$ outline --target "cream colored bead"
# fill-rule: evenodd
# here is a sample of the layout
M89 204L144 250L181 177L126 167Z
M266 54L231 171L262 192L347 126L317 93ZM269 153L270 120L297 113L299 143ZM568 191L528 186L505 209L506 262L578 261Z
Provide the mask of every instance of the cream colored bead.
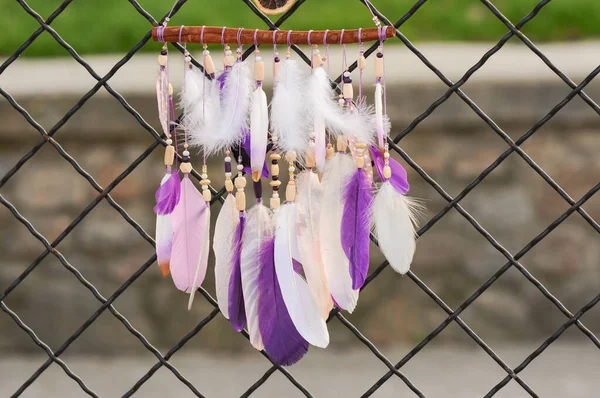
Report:
M344 83L343 86L343 94L344 98L348 99L352 99L353 97L353 88L352 83Z
M285 159L290 163L292 163L296 161L297 157L297 155L295 151L288 151L285 156Z
M169 96L173 96L173 91L174 93L173 87L171 83L169 83L168 86L168 90Z
M244 211L246 207L246 199L245 192L241 191L237 191L235 196L236 200L236 209L239 211Z
M308 168L312 168L316 166L316 162L315 155L314 147L310 148L309 148L306 154L305 165Z
M356 160L356 164L357 168L362 169L364 167L365 161L363 157L357 157Z
M277 180L273 180L269 182L269 185L272 187L277 187L281 185L281 181Z
M254 70L255 80L258 81L262 82L264 80L265 74L264 62L262 60L260 61L256 61L254 66Z
M269 156L269 157L271 160L275 160L279 161L281 159L281 155L276 153L274 153Z
M244 189L247 184L245 177L241 176L240 176L235 179L235 187L239 189Z
M165 55L160 54L158 57L158 64L161 66L167 66L168 60L167 56Z
M366 66L366 57L365 59L364 55L361 55L358 60L358 65L359 69L364 70Z
M291 181L289 181L287 186L286 187L286 200L291 202L295 201L296 192L296 188L295 181L293 180Z
M365 143L361 143L359 142L354 144L355 148L360 149L364 149L366 148L366 144Z
M275 176L279 175L280 170L279 169L279 165L277 164L272 164L271 167L271 175Z
M204 197L205 202L210 202L212 198L212 195L210 190L206 189L207 190L202 191L203 199Z
M330 144L328 144L326 150L326 158L329 159L333 158L335 152L332 145Z
M231 193L233 191L234 187L233 182L229 179L228 178L225 182L225 187L227 192Z
M190 162L182 162L180 165L180 171L187 174L191 173L191 172L193 168Z
M315 53L312 57L312 65L315 69L321 66L322 64L322 59L320 55L320 54Z
M345 136L341 136L337 138L336 146L338 152L345 152L347 148L348 144L348 141L346 137Z
M172 166L174 162L175 150L173 146L172 145L168 145L165 149L164 160L164 164L167 166Z
M280 63L282 62L274 62L273 65L273 74L275 78L279 75L279 71Z
M377 78L381 78L383 77L384 67L384 62L383 58L381 58L375 57L374 65L375 73L375 77Z
M215 67L214 62L211 56L210 55L206 55L205 57L204 64L205 71L209 74L214 74L215 72Z
M211 180L207 179L204 179L200 181L200 185L205 186L207 186L211 184Z
M270 200L270 208L272 209L276 209L280 208L280 199L278 198L272 197Z
M392 175L391 167L389 165L385 165L383 169L383 175L385 179L390 179Z
M229 54L224 57L224 65L229 67L233 66L235 62L235 57L231 54Z

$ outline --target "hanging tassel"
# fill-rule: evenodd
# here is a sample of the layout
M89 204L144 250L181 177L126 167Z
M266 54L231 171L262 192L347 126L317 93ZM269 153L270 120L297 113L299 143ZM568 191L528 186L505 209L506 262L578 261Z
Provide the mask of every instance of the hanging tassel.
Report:
M281 289L282 296L291 319L297 330L303 338L311 344L325 349L329 343L329 335L326 324L320 314L319 308L316 303L305 280L294 270L294 264L292 258L293 254L297 249L296 235L294 230L295 208L295 203L286 203L280 208L277 220L277 225L274 242L274 258L277 280Z
M219 308L224 317L229 319L228 311L229 283L232 272L233 265L234 241L235 233L240 222L239 213L236 208L235 196L230 193L226 199L220 211L216 221L213 244L213 248L215 255L215 276L216 292Z
M359 290L353 289L353 285L349 270L349 261L342 247L341 235L343 207L343 188L350 179L356 169L352 158L345 153L346 147L346 140L342 137L338 137L337 146L337 151L328 162L322 178L323 194L321 202L320 233L321 250L325 271L332 297L340 308L352 313L358 302Z
M369 253L370 217L371 206L373 198L373 194L370 183L363 169L364 165L363 153L366 146L365 144L355 144L357 154L356 158L357 168L344 189L344 208L342 217L341 240L344 251L349 261L350 273L352 280L352 288L356 290L360 288L364 283L368 271L369 263Z
M330 310L334 307L324 268L319 235L319 224L323 189L317 175L311 170L314 165L314 151L309 149L306 161L307 169L298 175L297 180L298 191L295 206L295 218L299 257L295 259L302 264L309 288L318 307L322 318L327 320Z
M259 318L258 299L259 295L260 251L263 242L273 236L273 229L271 223L271 211L261 203L256 203L247 213L247 220L242 240L241 259L241 272L242 286L247 322L247 326L251 343L258 351L264 348L259 327Z
M271 359L278 365L289 366L299 361L308 352L308 343L298 331L288 311L276 273L275 258L275 239L272 234L263 244L260 253L260 259L258 309L259 330L261 335L265 350Z
M250 136L252 180L256 182L260 180L265 163L265 156L267 148L268 134L268 108L266 95L262 87L262 83L264 79L264 63L259 55L260 52L258 48L255 51L255 60L254 73L257 86L252 96L251 112L250 119Z

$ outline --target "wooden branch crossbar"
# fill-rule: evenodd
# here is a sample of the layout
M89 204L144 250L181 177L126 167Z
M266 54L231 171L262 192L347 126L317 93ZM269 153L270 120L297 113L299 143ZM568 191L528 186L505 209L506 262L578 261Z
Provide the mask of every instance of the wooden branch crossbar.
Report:
M261 44L271 44L288 45L288 30L278 30L273 38L273 30L242 29L241 34L237 28L210 27L204 27L203 42L201 40L202 26L184 26L183 28L176 26L169 27L154 27L152 31L153 41L165 42L220 44L224 42L233 46L238 43L238 32L241 44L254 44L256 31L256 43ZM326 44L340 44L359 43L359 29L343 30L343 38L341 30L335 30L323 31L313 31L310 35L310 44L322 45L326 37ZM290 39L291 44L309 44L309 31L291 31ZM365 42L380 40L378 28L366 28L361 30L360 41ZM381 28L382 34L386 39L395 36L395 28L391 26L385 26ZM163 31L159 40L159 29Z

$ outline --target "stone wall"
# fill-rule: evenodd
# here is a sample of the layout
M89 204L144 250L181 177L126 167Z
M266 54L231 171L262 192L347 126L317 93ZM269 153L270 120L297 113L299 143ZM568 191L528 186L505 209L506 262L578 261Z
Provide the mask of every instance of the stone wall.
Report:
M504 247L514 255L570 207L519 155L513 153L460 203ZM455 196L509 147L504 141L455 95L400 142L410 157L450 195ZM415 274L452 308L456 308L508 261L454 208L427 231L419 243L413 267ZM56 142L105 188L153 143L153 139L113 97L96 95L55 134ZM52 242L98 194L50 144L46 144L0 189L1 193ZM104 200L56 247L105 298L109 296L151 257L154 249ZM574 214L526 254L520 262L574 313L599 292L600 280L598 233L580 215ZM523 149L576 201L598 182L600 145L598 115L577 98L523 145ZM55 350L93 314L101 303L51 254L4 301ZM511 268L464 312L462 318L484 339L509 339L541 342L567 320L518 270ZM347 318L375 343L417 343L444 320L447 316L414 282L387 269L363 292L357 310ZM176 290L170 280L162 278L155 263L116 300L115 307L156 347L172 346L213 309L199 296L191 313L186 310L187 296ZM468 83L464 90L515 141L568 93L567 87L558 83L519 85L507 83ZM162 172L162 148L157 149L116 187L110 196L152 236L154 231L154 192ZM4 207L0 207L0 289L5 290L45 249ZM0 104L0 175L4 174L42 138L5 101ZM446 90L442 84L407 84L389 87L389 108L395 132L401 131ZM70 347L69 352L110 352L140 349L141 345L108 310ZM219 314L189 345L201 349L249 349L245 339L235 334ZM26 96L16 99L48 130L79 97ZM0 351L38 350L7 315L0 315ZM412 169L408 169L413 195L422 198L428 209L423 222L432 218L448 203ZM132 94L126 99L155 127L155 97ZM357 345L357 340L336 319L331 324L333 346ZM472 343L454 322L438 338L442 341ZM593 331L600 330L599 310L593 310L581 319ZM594 218L600 217L600 201L593 196L583 208ZM211 166L211 180L221 183L221 160L216 158ZM212 264L204 286L214 294ZM600 89L596 85L587 90L592 98L599 98ZM383 260L374 247L372 269ZM564 338L583 339L581 332L569 331ZM213 219L218 211L219 205L213 207Z

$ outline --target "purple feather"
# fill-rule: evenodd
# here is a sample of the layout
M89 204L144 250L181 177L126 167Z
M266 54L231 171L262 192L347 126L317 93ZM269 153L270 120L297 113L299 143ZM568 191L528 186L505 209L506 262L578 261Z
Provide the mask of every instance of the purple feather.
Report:
M284 366L289 366L299 361L308 352L308 343L297 331L288 313L275 272L274 249L274 238L270 238L262 244L260 255L259 289L258 303L259 327L266 353L277 364Z
M229 71L230 68L226 68L217 78L217 80L219 91L220 92L222 93L223 89L224 89L225 83L227 79Z
M228 287L228 299L229 297L228 308L229 320L234 329L239 332L243 329L246 324L246 320L245 307L242 289L241 264L241 251L242 237L245 224L245 216L240 211L240 222L236 228L233 243L233 249L234 251L232 260L233 266Z
M352 288L355 290L360 288L364 284L369 266L370 209L373 198L373 192L365 174L362 169L357 169L344 189L344 204L341 229L341 242L344 251L349 260L349 269L352 280Z
M178 203L180 198L180 180L178 172L171 172L171 176L164 182L166 183L160 185L155 194L156 201L156 205L153 210L156 214L163 215L171 214L173 210ZM170 173L169 167L166 172Z
M244 140L242 144L243 149L246 153L250 160L251 156L250 133L248 128L244 128ZM262 174L262 178L269 178L270 174L267 162L266 158L263 167ZM250 164L244 166L244 172L248 174L252 174L252 170Z
M389 159L389 163L392 173L390 180L391 185L395 188L396 191L403 195L404 195L409 191L410 187L407 178L407 173L403 166L391 157ZM383 175L384 161L383 155L377 146L370 146L370 152L376 169L381 181L387 181Z

